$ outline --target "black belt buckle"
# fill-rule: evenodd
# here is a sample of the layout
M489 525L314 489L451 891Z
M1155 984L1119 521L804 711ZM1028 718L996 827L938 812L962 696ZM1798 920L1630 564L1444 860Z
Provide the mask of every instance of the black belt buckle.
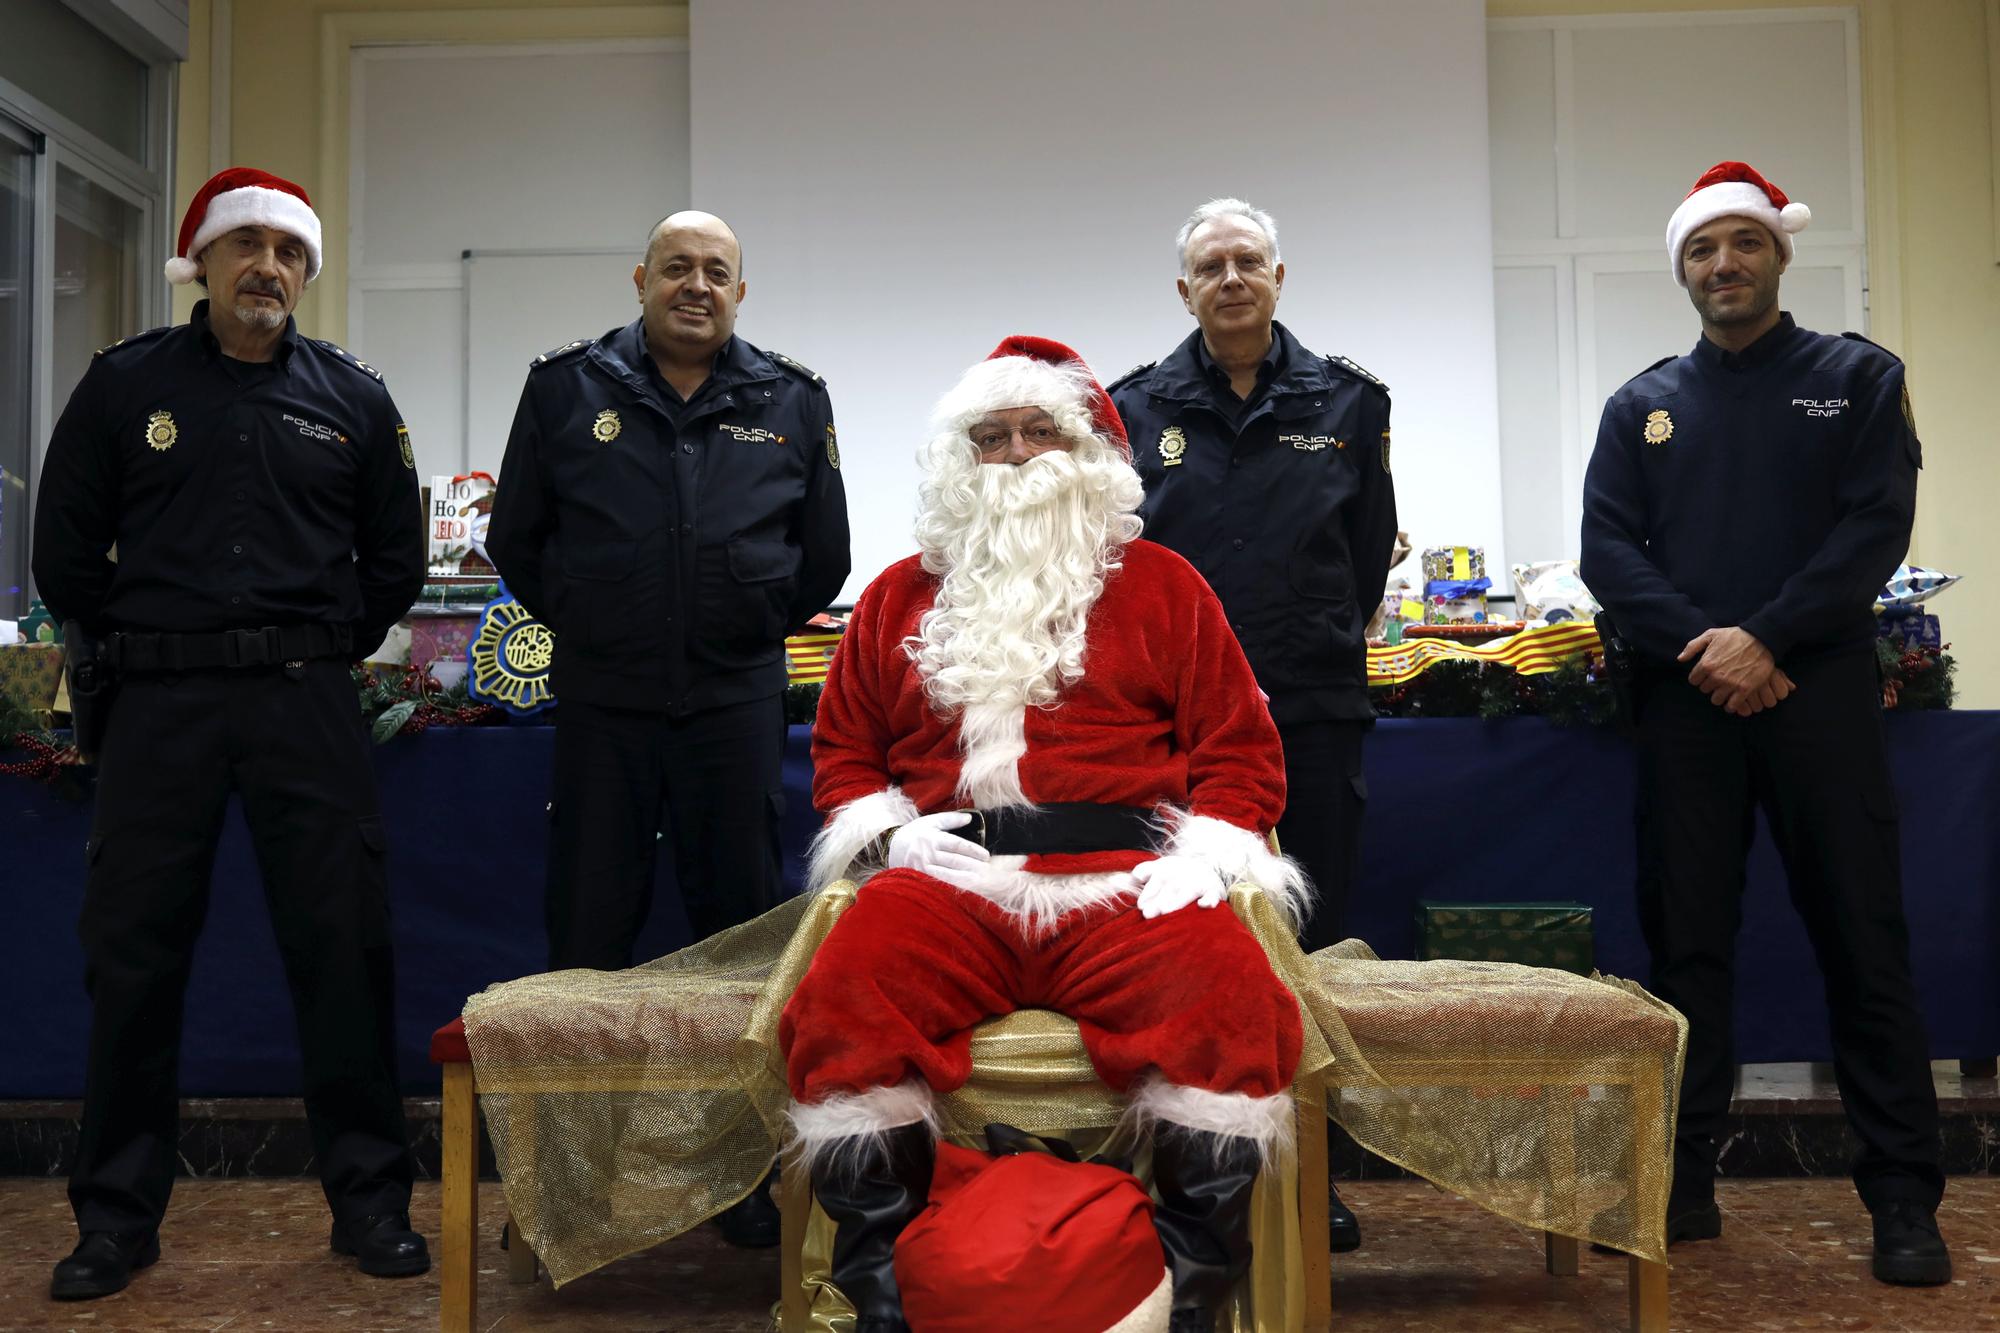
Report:
M280 660L279 630L275 627L266 627L259 629L238 629L225 632L225 664L232 667L248 667L273 664Z
M978 844L983 848L987 847L987 821L985 812L976 808L963 811L972 817L972 823L958 830L958 835Z

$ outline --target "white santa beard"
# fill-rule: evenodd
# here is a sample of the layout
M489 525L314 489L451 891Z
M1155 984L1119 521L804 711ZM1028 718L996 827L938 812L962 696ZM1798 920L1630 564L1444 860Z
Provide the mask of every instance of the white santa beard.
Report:
M936 502L919 521L919 534L944 532L942 545L926 549L926 558L944 566L939 592L910 645L934 707L960 711L960 797L983 807L1026 803L1017 767L1025 751L1025 707L1055 705L1062 688L1082 678L1087 618L1103 587L1113 533L1129 541L1131 490L1120 483L1132 473L1122 460L1079 461L1074 455L1052 453L1020 466L980 465L969 475L939 478Z

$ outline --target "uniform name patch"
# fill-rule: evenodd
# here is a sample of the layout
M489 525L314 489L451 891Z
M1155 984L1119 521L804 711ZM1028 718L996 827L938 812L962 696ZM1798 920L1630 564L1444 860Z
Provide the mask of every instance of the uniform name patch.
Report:
M347 443L347 437L327 425L297 416L290 413L284 413L281 418L285 424L294 428L302 436L323 442Z
M1834 417L1851 404L1845 399L1812 400L1796 398L1790 401L1792 406L1804 408L1808 417Z
M1332 436L1295 434L1278 436L1279 443L1288 443L1296 450L1314 452L1330 447L1338 450L1346 448L1346 442Z
M773 443L782 444L786 441L783 436L764 428L752 428L722 423L718 423L721 430L725 432L736 442L751 443Z

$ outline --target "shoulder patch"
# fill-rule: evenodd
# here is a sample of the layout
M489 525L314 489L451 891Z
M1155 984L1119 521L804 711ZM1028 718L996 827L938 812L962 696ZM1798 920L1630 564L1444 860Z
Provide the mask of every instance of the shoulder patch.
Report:
M764 349L765 355L785 369L815 384L824 384L824 380L814 371L781 352Z
M592 345L590 340L575 340L539 355L530 366L536 367L572 356Z
M1151 370L1159 363L1147 362L1135 366L1113 381L1105 386L1106 392L1111 393L1121 388L1131 381Z
M122 338L96 351L93 355L100 357L122 348L128 348L154 340L167 333L175 326L170 325L156 328Z
M379 382L383 380L381 373L369 364L355 357L345 349L328 340L314 338L309 340L331 355L333 359L362 372Z
M1839 335L1844 339L1859 342L1875 348L1900 363L1902 359L1893 352L1863 335L1857 332L1847 331Z
M1326 354L1324 359L1331 365L1343 369L1387 393L1389 387L1376 376L1347 357L1335 354Z

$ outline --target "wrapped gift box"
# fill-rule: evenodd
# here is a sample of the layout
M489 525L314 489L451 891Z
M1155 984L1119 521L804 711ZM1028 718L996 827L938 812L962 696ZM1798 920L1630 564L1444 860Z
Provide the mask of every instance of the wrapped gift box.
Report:
M1423 572L1426 582L1445 581L1465 581L1481 579L1486 576L1483 547L1454 546L1441 548L1428 548L1421 554Z
M1936 615L1916 611L1912 612L1884 612L1878 619L1878 636L1890 640L1901 652L1920 647L1943 648L1943 642L1939 620Z
M1488 618L1487 598L1484 590L1467 595L1455 597L1436 595L1426 597L1424 623L1432 625L1484 624Z
M1590 906L1572 902L1458 903L1420 900L1415 910L1419 958L1506 962L1559 969L1587 976L1594 970L1594 944Z
M431 614L413 613L409 620L409 643L408 662L415 666L427 666L438 658L465 661L468 646L478 630L479 618L478 614Z
M18 643L0 647L0 699L13 708L38 713L52 710L61 678L63 651L58 645L39 643Z

